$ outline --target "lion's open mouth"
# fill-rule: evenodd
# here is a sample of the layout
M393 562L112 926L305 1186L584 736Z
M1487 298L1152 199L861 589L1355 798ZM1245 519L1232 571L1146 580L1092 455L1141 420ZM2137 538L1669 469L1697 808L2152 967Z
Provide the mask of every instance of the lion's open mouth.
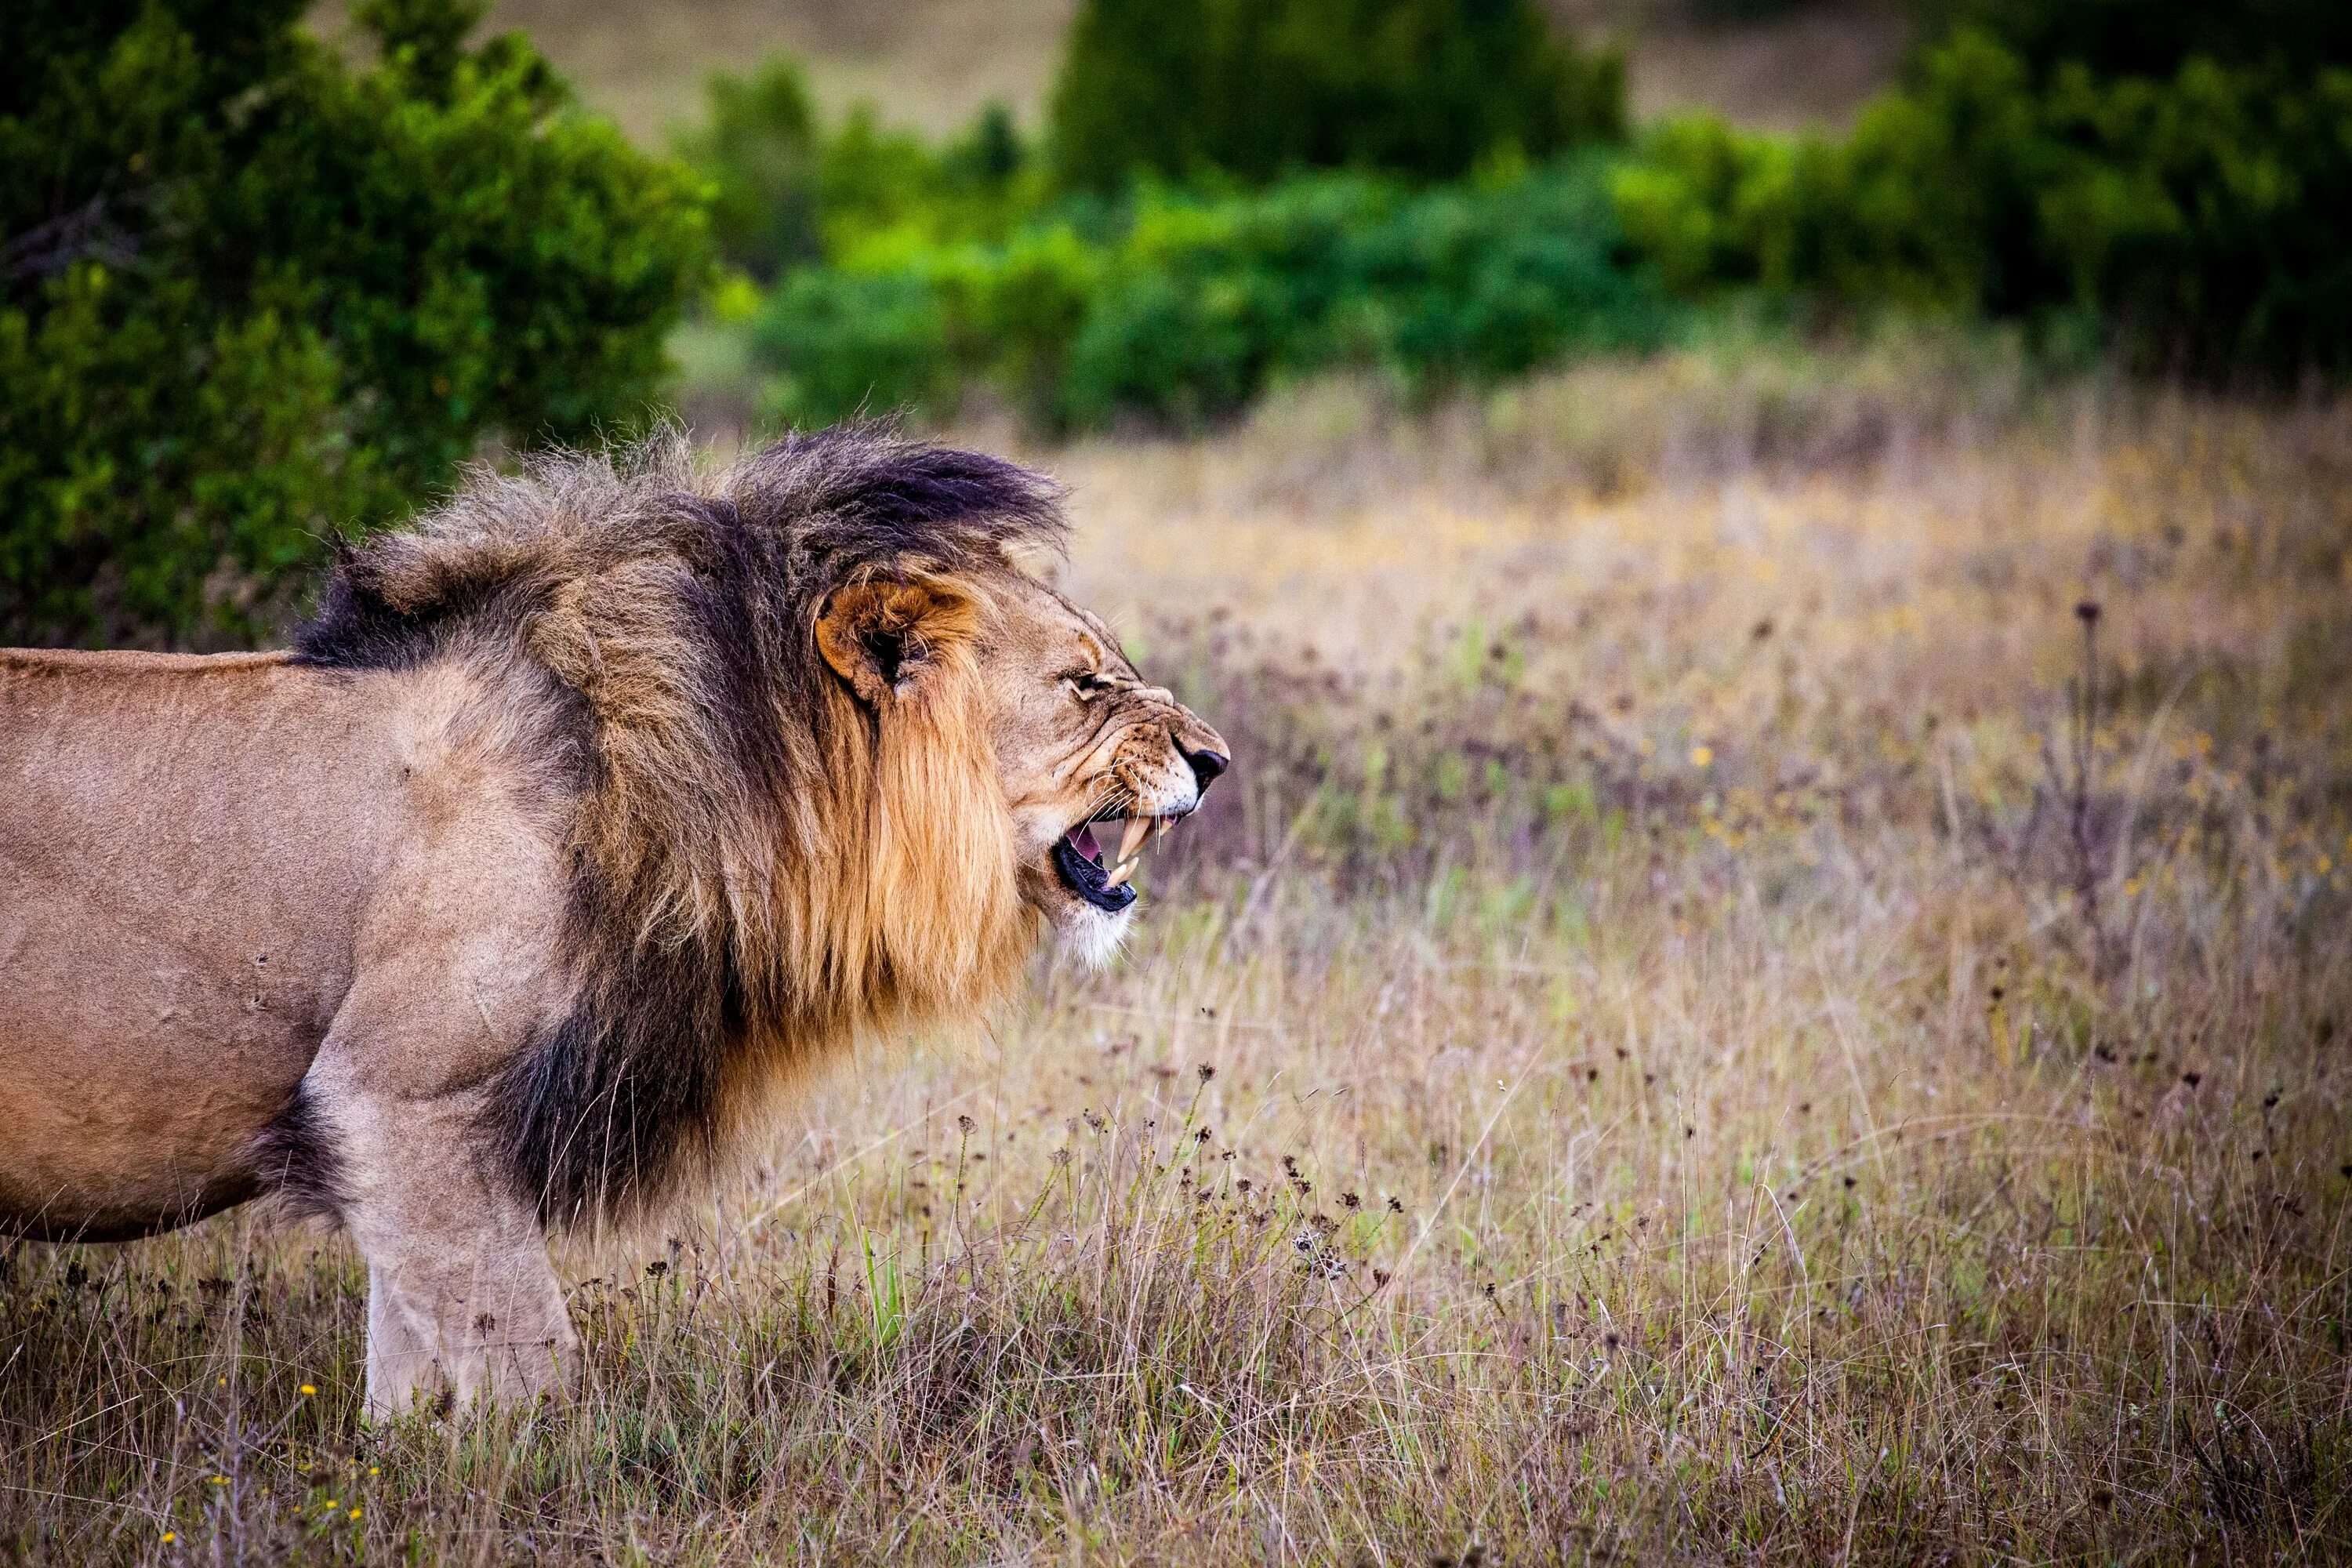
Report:
M1106 824L1123 820L1124 829L1117 856L1108 864L1094 833L1096 820L1080 823L1055 843L1053 854L1055 868L1066 886L1086 901L1108 912L1118 912L1130 906L1137 895L1129 881L1146 845L1173 826L1175 818L1158 816L1097 819Z

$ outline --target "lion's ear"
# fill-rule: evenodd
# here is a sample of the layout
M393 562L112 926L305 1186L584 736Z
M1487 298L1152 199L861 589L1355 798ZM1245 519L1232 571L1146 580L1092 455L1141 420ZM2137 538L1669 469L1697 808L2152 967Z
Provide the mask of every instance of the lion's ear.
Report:
M977 608L971 597L940 582L875 582L856 584L835 591L826 600L815 627L817 646L824 659L866 701L876 706L913 694L938 668L945 653L972 637L978 623Z

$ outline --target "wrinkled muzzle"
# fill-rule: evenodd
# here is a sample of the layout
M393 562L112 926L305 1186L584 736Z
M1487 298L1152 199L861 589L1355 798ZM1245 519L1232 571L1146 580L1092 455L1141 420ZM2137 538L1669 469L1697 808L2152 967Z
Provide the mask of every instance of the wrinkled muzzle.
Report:
M1091 807L1054 847L1055 868L1065 886L1081 900L1106 913L1123 912L1136 899L1131 879L1145 849L1197 809L1205 789L1230 767L1231 751L1216 731L1162 691L1144 693L1155 710L1128 727L1112 750L1109 763L1090 793Z

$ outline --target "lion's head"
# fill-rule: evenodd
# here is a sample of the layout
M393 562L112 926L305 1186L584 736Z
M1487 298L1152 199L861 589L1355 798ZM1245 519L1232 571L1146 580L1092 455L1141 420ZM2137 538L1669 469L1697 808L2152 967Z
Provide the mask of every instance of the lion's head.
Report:
M1100 963L1116 949L1138 898L1130 879L1147 846L1197 808L1203 790L1230 765L1229 751L1219 735L1163 688L1147 685L1104 622L1043 583L1015 569L992 567L953 581L869 580L835 591L817 624L817 644L828 664L885 725L960 678L971 684L965 700L994 765L997 791L972 809L1004 814L1019 897L1081 958Z
M1230 758L1216 732L1135 670L1107 627L1022 564L1063 536L1056 488L1015 465L860 426L786 439L717 476L701 477L675 437L613 460L568 455L534 459L520 477L478 476L442 509L347 556L297 651L310 664L396 672L447 664L471 671L521 768L569 802L561 827L577 874L566 923L577 1001L499 1080L493 1112L516 1174L552 1214L595 1213L646 1197L719 1143L781 1070L860 1030L970 1011L1008 986L1043 922L1089 960L1108 955L1131 913L1133 862L1150 839L1189 814Z

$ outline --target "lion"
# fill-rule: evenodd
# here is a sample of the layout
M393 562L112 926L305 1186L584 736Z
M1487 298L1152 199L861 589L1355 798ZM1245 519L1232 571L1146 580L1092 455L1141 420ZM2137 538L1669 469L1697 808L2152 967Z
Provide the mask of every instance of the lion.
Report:
M1215 730L1136 671L1108 628L1029 569L1064 541L1059 489L1030 469L864 424L789 437L709 478L677 433L616 457L539 456L510 478L482 471L419 522L346 551L288 651L215 656L0 651L0 1233L90 1242L148 1236L270 1193L341 1223L367 1266L366 1412L556 1389L576 1342L548 1248L551 1234L638 1219L744 1145L798 1070L858 1036L971 1016L1011 989L1041 933L1100 963L1134 914L1133 867L1145 844L1192 812L1231 756Z

